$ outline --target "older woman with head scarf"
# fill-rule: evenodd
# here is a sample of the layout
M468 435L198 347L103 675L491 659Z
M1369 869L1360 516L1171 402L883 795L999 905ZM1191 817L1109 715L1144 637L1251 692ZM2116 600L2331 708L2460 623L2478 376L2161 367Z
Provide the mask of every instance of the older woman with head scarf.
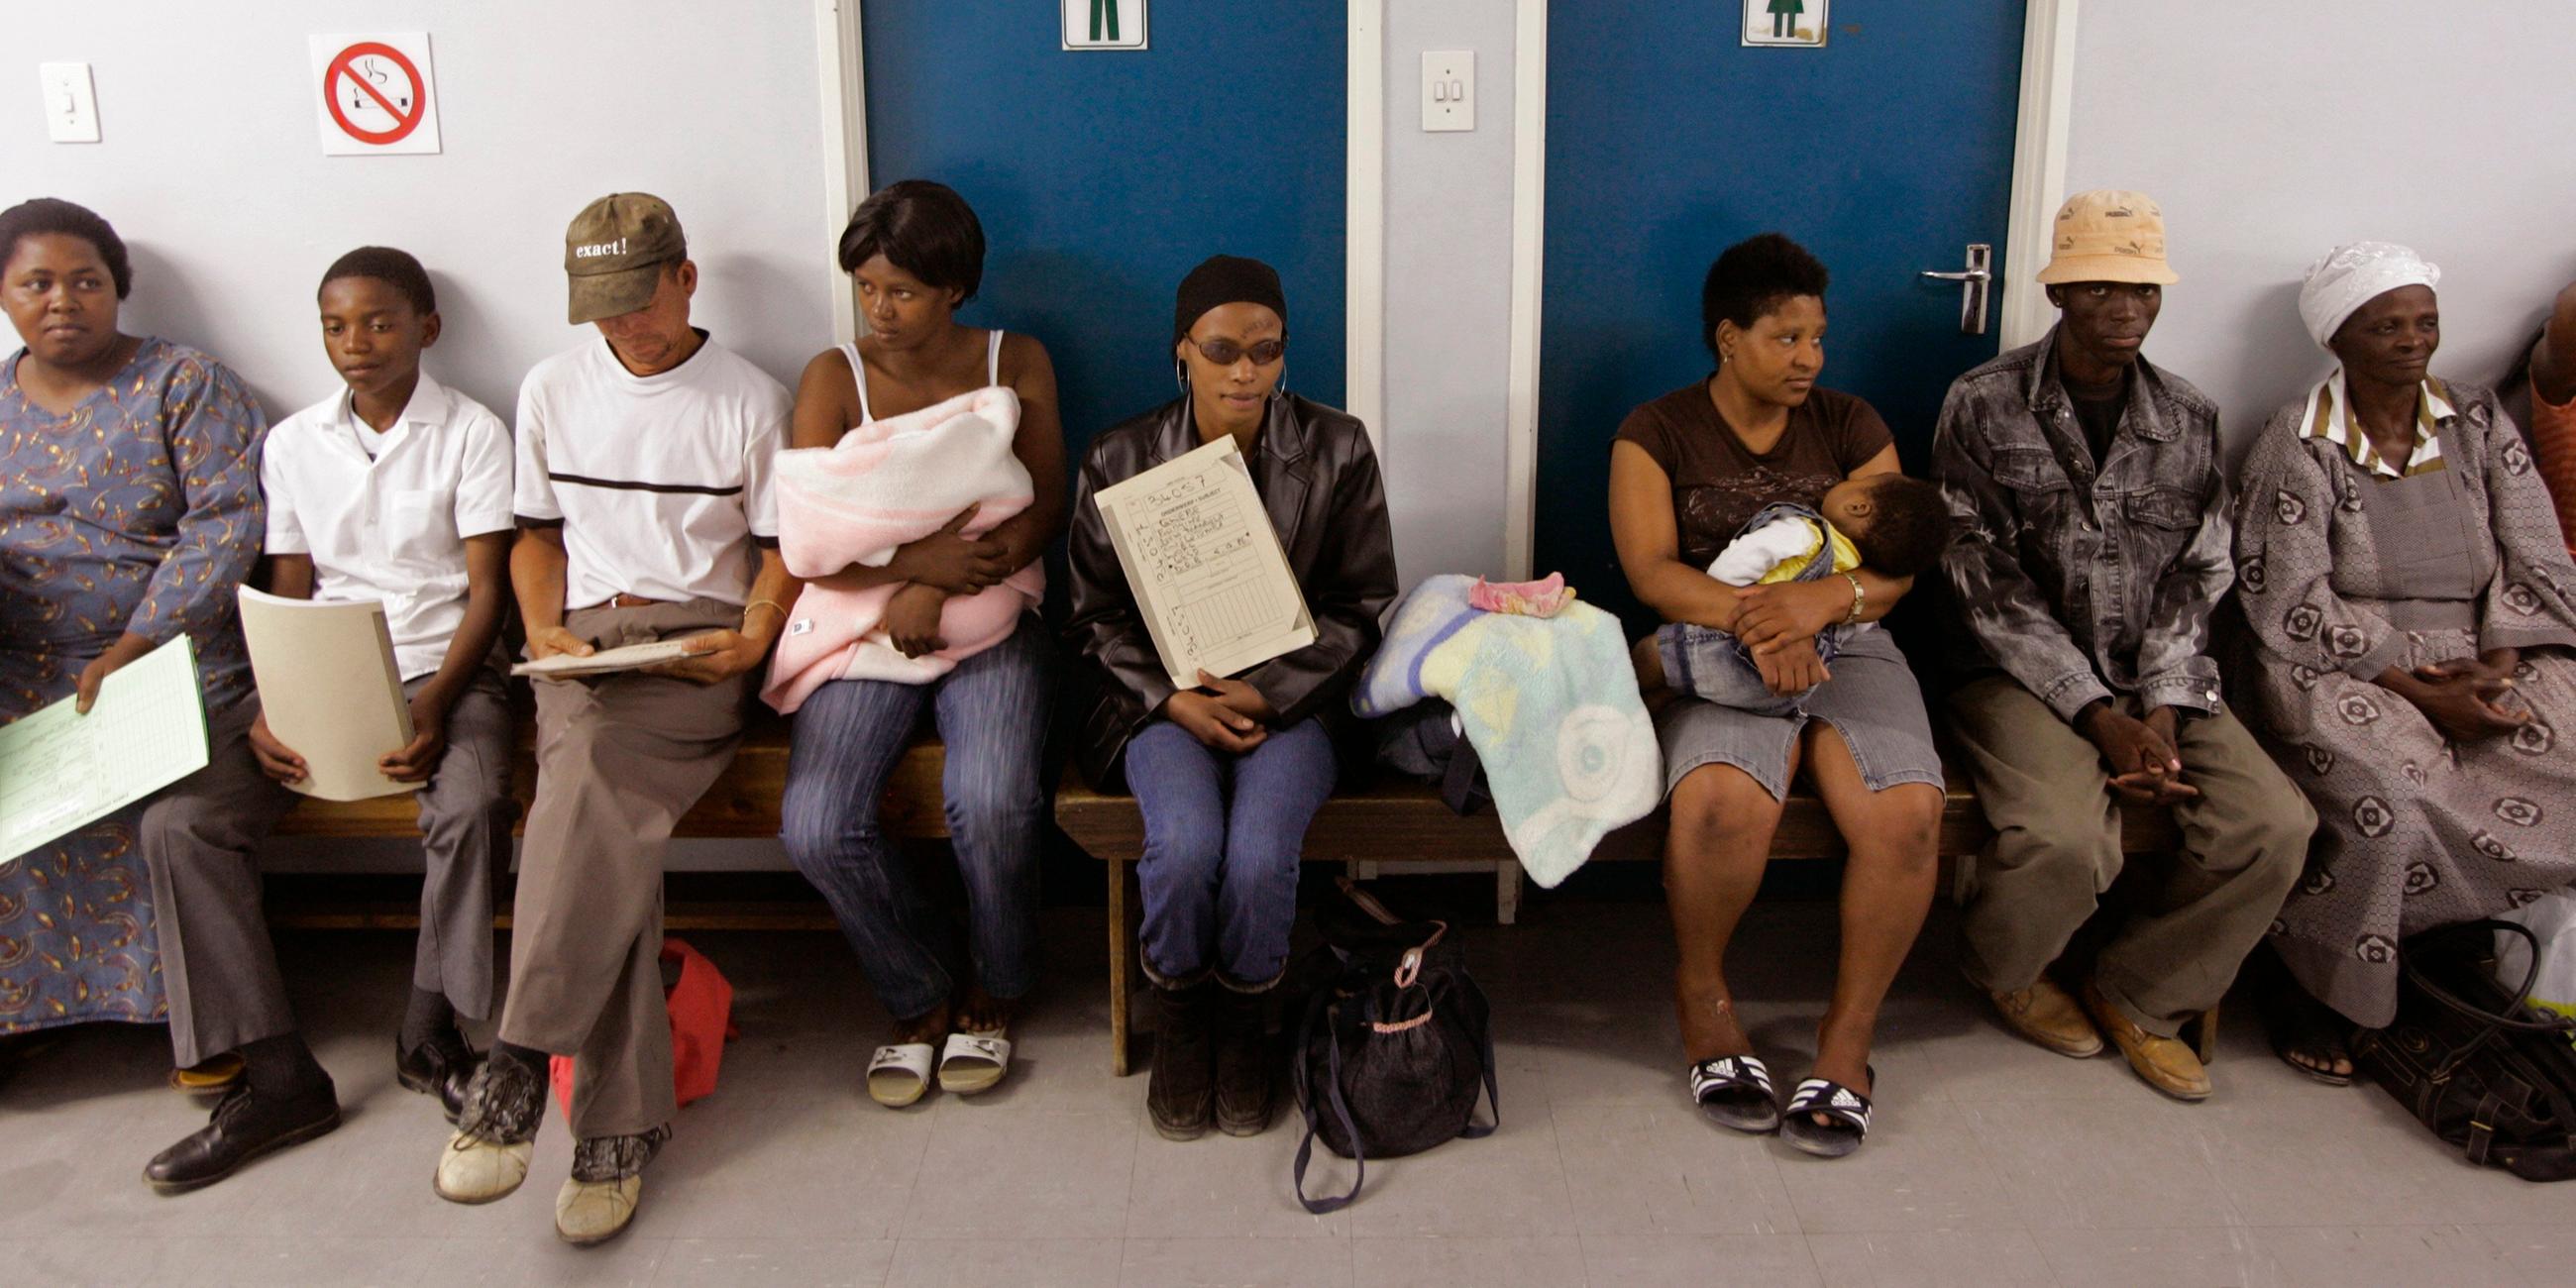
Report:
M2308 330L2337 360L2336 370L2266 424L2244 471L2237 541L2238 583L2250 650L2248 720L2313 802L2322 822L2307 875L2274 924L2270 942L2304 991L2359 1026L2383 1027L2395 1016L2398 943L2418 931L2507 911L2576 880L2576 763L2555 742L2576 712L2576 577L2526 444L2490 390L2442 382L2427 371L2439 340L2438 269L2402 246L2363 242L2335 249L2310 270L2299 303ZM2328 1081L2349 1080L2338 1024L2311 1005L2276 1014L2275 1045L2294 1066Z

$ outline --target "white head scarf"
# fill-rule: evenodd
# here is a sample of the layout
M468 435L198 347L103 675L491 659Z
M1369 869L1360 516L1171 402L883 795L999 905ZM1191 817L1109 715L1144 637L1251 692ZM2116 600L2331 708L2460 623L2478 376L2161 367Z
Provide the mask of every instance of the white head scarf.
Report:
M2327 345L2340 326L2368 301L2388 291L2410 285L2437 286L2441 270L2401 244L2364 241L2337 247L2308 268L2299 299L2300 314L2310 334L2321 346Z

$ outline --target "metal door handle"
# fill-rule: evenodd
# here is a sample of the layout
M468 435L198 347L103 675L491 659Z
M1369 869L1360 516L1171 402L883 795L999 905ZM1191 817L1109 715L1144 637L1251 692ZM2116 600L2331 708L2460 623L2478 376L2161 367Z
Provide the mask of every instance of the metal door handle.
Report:
M1991 262L1992 246L1986 243L1969 243L1966 248L1966 260L1964 271L1945 271L1925 270L1920 273L1921 278L1960 283L1963 289L1960 323L1960 333L1973 336L1986 334L1986 308L1989 285L1992 280Z

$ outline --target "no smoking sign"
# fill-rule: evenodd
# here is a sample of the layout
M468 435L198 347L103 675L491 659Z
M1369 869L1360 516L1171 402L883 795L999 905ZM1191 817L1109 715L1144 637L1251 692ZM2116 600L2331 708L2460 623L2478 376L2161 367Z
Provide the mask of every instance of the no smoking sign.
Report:
M441 152L429 40L425 32L364 35L316 35L309 38L322 149L326 156L432 154Z

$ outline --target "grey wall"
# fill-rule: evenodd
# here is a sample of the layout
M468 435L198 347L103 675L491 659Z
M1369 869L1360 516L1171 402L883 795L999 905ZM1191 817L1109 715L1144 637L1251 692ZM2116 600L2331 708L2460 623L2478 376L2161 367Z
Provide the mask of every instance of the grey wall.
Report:
M336 391L339 383L321 354L312 300L320 272L342 251L374 241L417 253L436 276L447 333L429 363L434 372L509 415L524 369L585 335L564 323L563 226L587 200L617 188L654 190L677 207L703 274L698 319L721 339L787 381L831 338L813 8L809 0L754 0L717 6L683 0L452 0L359 5L314 0L215 5L190 0L122 0L115 4L10 6L0 81L0 204L42 194L74 199L101 211L133 247L138 278L127 327L199 345L241 370L275 417ZM308 33L428 30L432 34L443 155L334 158L319 153ZM42 61L90 61L100 102L103 143L66 146L46 141L33 65Z
M1386 33L1387 246L1384 465L1401 572L1407 587L1436 572L1503 575L1514 101L1515 11L1513 0L1391 0ZM1477 128L1468 132L1426 133L1420 128L1421 54L1430 49L1472 49L1477 54Z
M2304 268L2336 243L2366 239L2405 242L2441 266L2445 343L2434 369L2447 378L2486 385L2502 374L2576 264L2568 197L2576 191L2576 154L2557 143L2576 105L2566 69L2576 13L2565 0L2491 0L2472 6L2381 0L2253 5L2240 0L2160 0L2156 4L2092 3L2082 5L2069 159L2070 188L2127 187L2151 193L2165 209L2180 284L2171 288L2148 354L2201 386L2222 404L2231 440L2240 446L2270 412L2324 375L2331 361L2301 330L2294 301Z

